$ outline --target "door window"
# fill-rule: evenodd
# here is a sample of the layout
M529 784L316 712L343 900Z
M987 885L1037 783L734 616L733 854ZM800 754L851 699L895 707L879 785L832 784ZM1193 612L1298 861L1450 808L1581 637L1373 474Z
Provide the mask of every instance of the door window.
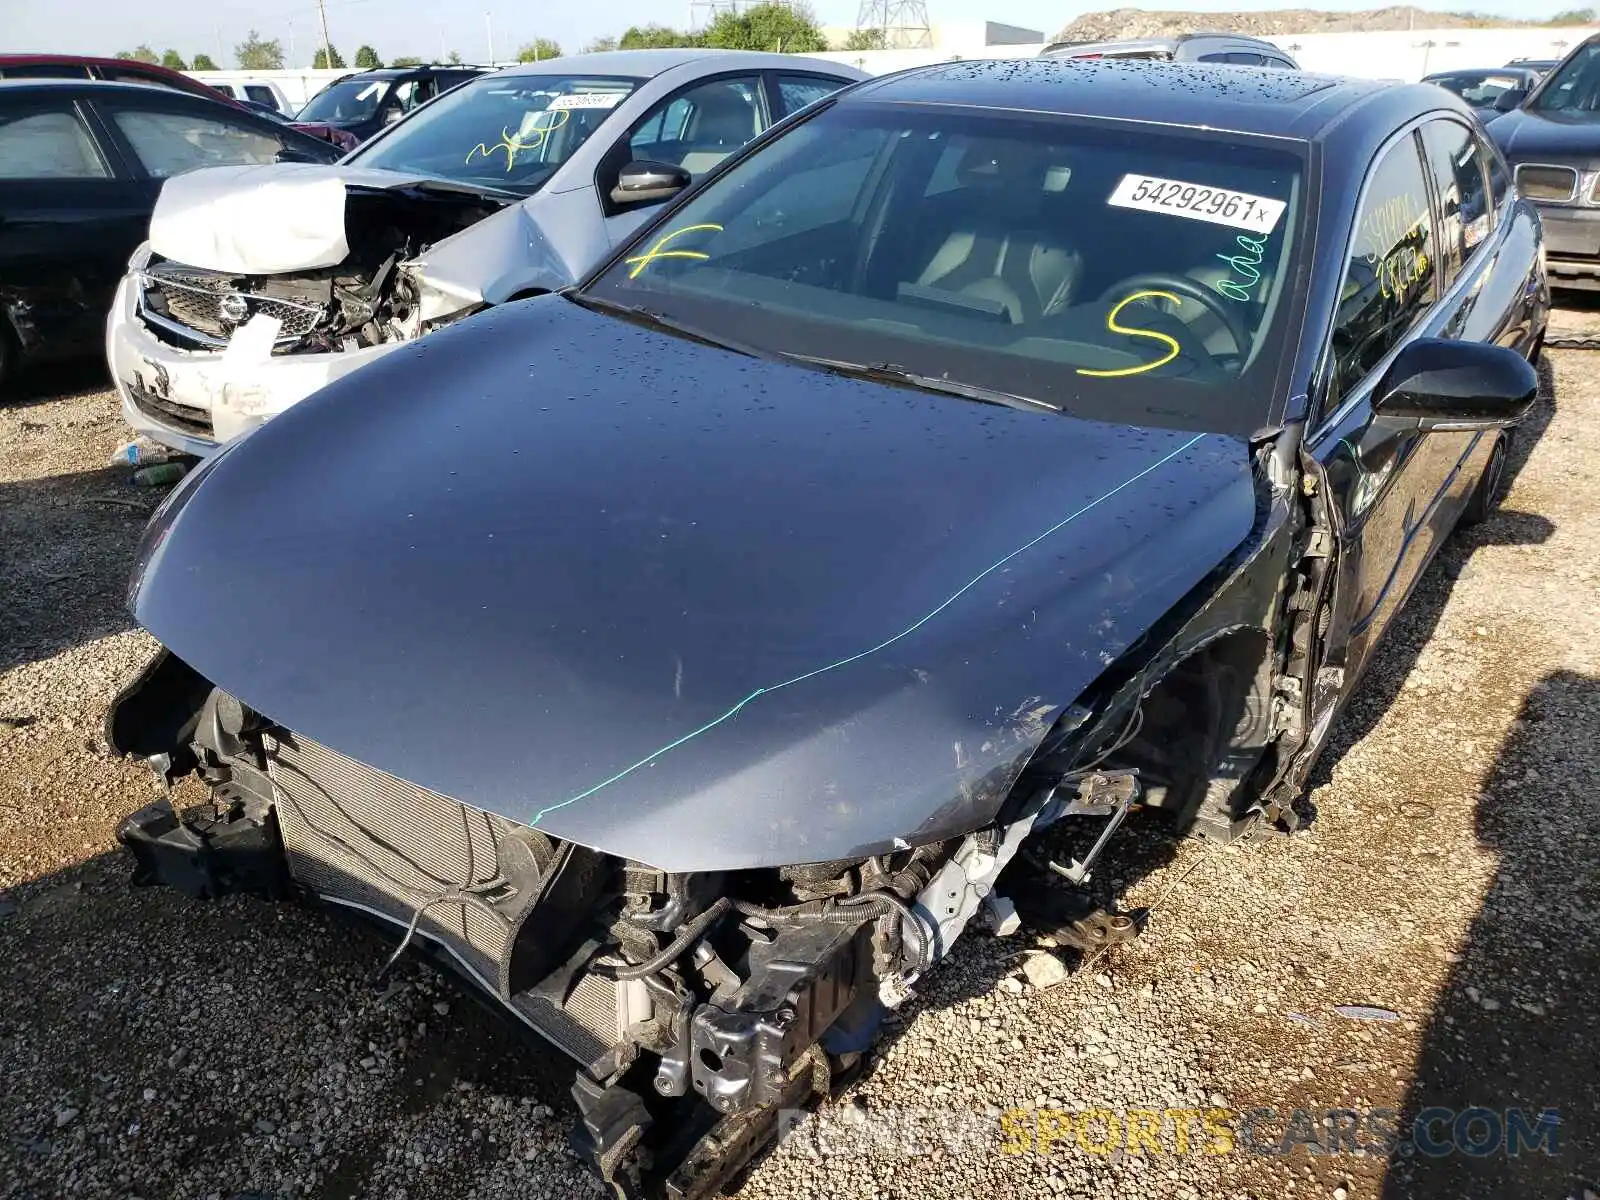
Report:
M1415 138L1410 136L1393 143L1370 174L1366 195L1357 217L1333 332L1333 372L1331 396L1343 396L1387 355L1426 314L1436 295L1437 254L1427 188Z
M793 113L833 93L846 85L847 81L807 75L780 75L778 83L785 114Z
M0 179L104 179L111 175L91 136L75 113L69 110L7 112L0 108Z
M1441 289L1449 286L1475 249L1487 239L1491 226L1491 218L1484 155L1478 139L1463 123L1437 118L1424 126L1424 144L1439 203L1442 272Z
M244 90L248 99L266 106L276 111L280 110L276 96L269 87L258 85L246 85Z
M677 164L698 178L755 137L766 125L760 102L761 83L757 77L716 79L696 86L662 102L636 124L629 140L632 158Z
M194 168L224 165L275 163L283 147L282 139L249 126L192 111L165 111L145 109L114 109L110 115L151 177L165 178Z

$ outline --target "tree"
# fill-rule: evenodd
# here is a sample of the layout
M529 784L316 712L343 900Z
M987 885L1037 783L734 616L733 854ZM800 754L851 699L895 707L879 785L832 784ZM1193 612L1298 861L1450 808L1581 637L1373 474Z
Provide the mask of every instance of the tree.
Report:
M714 48L806 53L828 50L828 44L811 11L802 4L761 3L740 12L722 12L706 32L704 39L706 45Z
M278 70L284 67L284 54L280 40L274 39L262 39L253 28L244 42L235 45L234 51L238 67L247 70Z
M601 37L592 40L584 46L582 53L586 54L610 52L618 49L618 39L614 37Z
M619 48L624 50L639 49L684 47L693 47L702 43L697 35L657 24L643 26L634 26L625 31L619 42Z
M148 45L142 44L131 51L120 51L115 54L116 59L135 61L152 64L157 64L160 60L153 50Z
M1595 24L1597 20L1597 13L1595 8L1581 8L1559 12L1545 23L1551 26L1577 26Z
M447 62L452 65L460 65L463 61L462 56L459 50L453 49L448 54Z
M170 69L186 72L189 68L182 56L174 49L169 48L161 55L161 65Z
M390 63L391 67L399 68L404 67L413 67L423 65L424 60L419 57L407 56L393 58Z
M319 47L316 51L311 65L313 69L341 69L346 68L347 64L335 46Z
M532 42L524 45L518 49L517 58L518 63L536 62L562 57L562 47L551 39L537 38Z
M356 67L365 70L377 69L382 68L384 64L373 47L364 44L355 52L354 63Z
M887 49L887 34L883 28L859 28L852 31L846 39L842 49L846 51L865 51Z
M192 68L195 71L215 71L219 69L214 60L208 54L200 53L194 57Z

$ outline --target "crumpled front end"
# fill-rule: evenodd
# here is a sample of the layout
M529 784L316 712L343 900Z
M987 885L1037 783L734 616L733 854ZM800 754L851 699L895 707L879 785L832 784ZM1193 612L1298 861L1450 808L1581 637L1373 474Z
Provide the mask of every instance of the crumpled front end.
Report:
M107 733L117 750L144 758L169 780L195 772L210 788L210 800L177 811L164 799L128 817L118 835L135 857L137 884L169 884L201 899L239 891L272 897L298 895L354 910L391 928L398 955L408 947L431 952L572 1060L576 1068L574 1146L619 1196L713 1196L774 1134L781 1114L825 1093L859 1065L887 1008L975 922L1010 933L1017 921L991 889L1026 833L1050 815L1038 809L1006 827L887 855L758 871L672 873L585 847L398 779L266 720L164 651L112 706ZM1133 935L1127 917L1103 924L1098 936Z
M318 389L435 326L474 311L475 301L455 288L448 302L436 295L414 258L502 209L504 201L377 172L339 172L334 167L221 168L191 173L167 182L152 218L150 241L133 256L108 320L108 356L130 426L182 451L201 454L274 416Z

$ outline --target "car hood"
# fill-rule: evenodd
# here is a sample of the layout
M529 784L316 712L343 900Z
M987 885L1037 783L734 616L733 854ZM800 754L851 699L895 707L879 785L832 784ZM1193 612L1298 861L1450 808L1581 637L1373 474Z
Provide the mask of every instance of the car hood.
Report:
M426 175L348 165L287 163L206 168L173 177L164 184L152 214L149 241L155 254L189 266L248 275L312 271L341 265L350 254L347 207L350 195L421 189L499 198L498 194ZM422 287L423 319L431 319L481 300L497 279L513 275L521 287L561 288L572 282L572 271L550 247L529 204L513 202L491 216L425 249L422 262L412 264ZM429 272L428 262L438 263L437 272Z
M388 773L590 846L669 870L725 869L835 859L954 835L989 821L1051 723L1113 660L1249 536L1257 509L1246 444L1232 437L1098 424L840 378L691 343L547 297L499 307L398 351L316 394L208 460L154 518L140 551L130 597L137 620L203 675L280 724Z
M1513 163L1548 160L1563 164L1600 167L1600 114L1555 112L1519 109L1501 115L1486 126L1494 141Z

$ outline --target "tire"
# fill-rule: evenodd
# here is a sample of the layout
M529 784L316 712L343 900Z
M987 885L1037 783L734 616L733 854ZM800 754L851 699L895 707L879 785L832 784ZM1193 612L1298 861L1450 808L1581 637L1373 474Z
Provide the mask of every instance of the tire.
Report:
M1498 505L1503 486L1510 439L1509 434L1501 433L1497 437L1493 448L1476 487L1469 499L1460 519L1461 526L1470 526L1482 523L1492 515Z
M11 332L9 320L0 313L0 399L4 398L15 375L20 357L20 350Z

